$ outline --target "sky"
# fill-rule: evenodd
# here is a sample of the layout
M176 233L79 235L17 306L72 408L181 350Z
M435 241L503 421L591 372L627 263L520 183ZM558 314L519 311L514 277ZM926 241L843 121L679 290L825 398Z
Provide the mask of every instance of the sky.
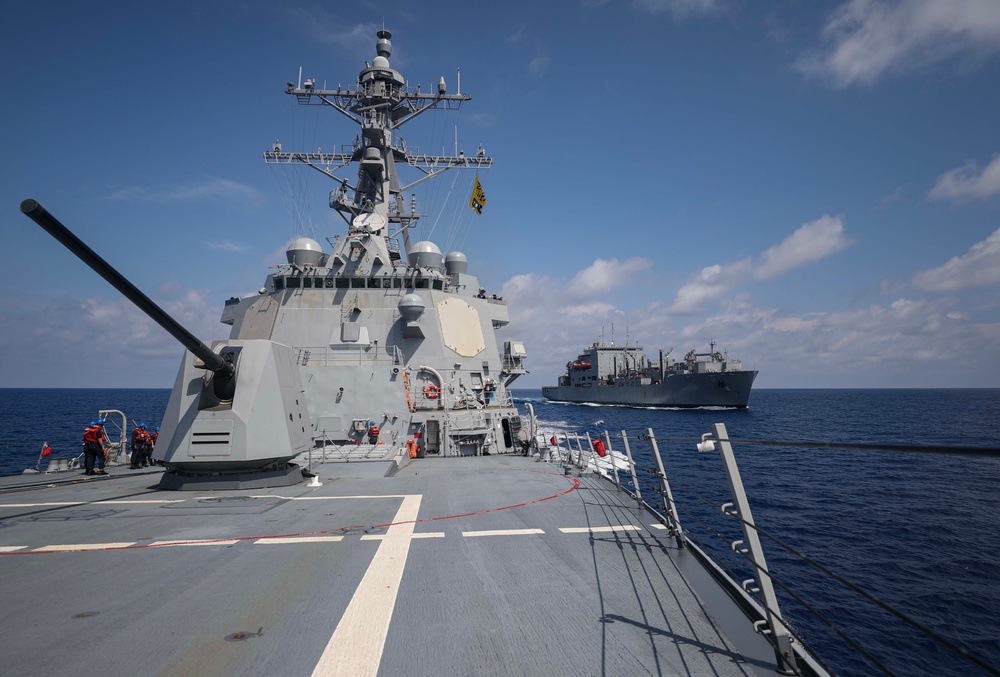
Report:
M358 133L346 116L299 106L282 90L301 76L330 86L354 84L383 24L393 35L392 67L427 92L444 76L449 88L474 97L457 112L429 112L400 130L408 145L435 152L486 150L495 163L479 175L488 201L481 217L466 207L474 174L451 170L415 190L422 219L413 236L468 255L470 273L509 303L511 321L501 336L525 341L530 372L514 384L527 389L553 383L579 351L596 340L639 343L647 350L706 351L709 341L758 372L757 388L1000 387L1000 2L993 0L567 0L549 3L365 2L65 2L12 0L0 25L0 116L5 160L0 171L0 270L0 387L171 387L183 352L174 341L18 210L21 200L34 198L204 341L229 337L219 320L225 299L255 293L295 235L323 238L344 232L343 221L325 205L334 184L313 169L266 166L261 155L278 139L286 150L336 149Z

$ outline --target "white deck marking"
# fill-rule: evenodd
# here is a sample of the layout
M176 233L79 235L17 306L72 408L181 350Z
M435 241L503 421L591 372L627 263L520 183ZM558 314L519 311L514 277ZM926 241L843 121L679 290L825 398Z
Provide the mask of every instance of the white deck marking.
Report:
M325 542L339 542L345 537L341 536L309 536L307 537L290 537L264 538L254 541L254 544L283 544L302 543Z
M656 529L665 530L667 529L667 526L663 524L659 523L655 523L648 525L651 527Z
M0 552L14 552L26 549L30 546L0 546Z
M161 541L150 543L149 547L193 546L214 545L232 545L240 542L239 538L234 540L191 540L169 541Z
M422 496L410 495L403 498L402 504L394 517L353 597L338 624L313 672L314 677L376 675L381 659L415 524Z
M445 538L445 532L422 532L420 533L413 533L411 536L412 539ZM360 537L361 540L381 540L385 538L385 535L379 534L365 534Z
M559 528L562 533L602 533L628 531L639 531L643 528L635 525L612 525L614 526L592 527Z
M135 542L119 542L115 543L77 544L48 545L37 548L33 552L58 551L78 551L99 550L115 548L124 548L135 544Z
M526 535L545 534L544 530L536 528L530 529L491 530L477 531L470 531L462 532L463 537L495 536L518 535Z

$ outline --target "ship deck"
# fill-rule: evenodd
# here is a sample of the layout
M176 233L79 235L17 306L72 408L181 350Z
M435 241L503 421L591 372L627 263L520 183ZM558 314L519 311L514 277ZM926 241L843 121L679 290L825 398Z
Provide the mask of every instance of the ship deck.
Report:
M167 492L155 489L160 473L111 468L109 477L41 475L0 478L0 574L4 583L5 670L9 674L107 677L113 675L481 675L774 674L774 653L689 551L679 549L651 515L607 480L518 456L415 459L387 477L388 463L329 463L316 467L322 484L249 491Z

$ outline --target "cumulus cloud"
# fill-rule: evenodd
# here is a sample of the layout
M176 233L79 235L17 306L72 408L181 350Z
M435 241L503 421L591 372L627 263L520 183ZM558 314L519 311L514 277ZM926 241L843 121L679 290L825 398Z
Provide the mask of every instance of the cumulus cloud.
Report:
M239 201L243 203L260 204L264 199L260 192L250 186L228 179L210 177L203 182L194 184L169 186L157 188L137 187L126 187L115 190L107 197L112 200L132 200L150 202L186 202L207 199L219 199Z
M759 281L777 277L808 263L822 259L847 247L852 243L844 234L844 225L841 218L824 215L820 219L803 225L779 244L774 246L763 252L754 268L753 277Z
M0 352L12 357L2 376L4 385L48 387L64 387L88 384L94 387L167 387L173 383L183 349L177 341L128 301L116 295L85 298L66 296L56 299L40 296L25 296L23 292L7 293L0 302L0 320L7 329L0 338ZM186 288L176 283L159 287L151 299L195 335L206 342L228 336L229 328L219 323L220 305L209 290ZM45 368L41 370L32 356L44 355Z
M994 155L986 167L980 171L976 162L972 161L958 168L947 171L938 178L928 197L934 199L956 199L961 200L984 199L1000 194L1000 153Z
M923 271L914 276L913 285L918 289L937 292L953 292L968 288L992 286L1000 285L1000 228L986 239L972 246L966 254L954 257L941 266Z
M803 73L824 77L841 87L871 84L888 74L904 72L937 64L956 57L981 58L1000 49L1000 4L994 0L904 0L892 2L885 0L849 0L833 12L823 30L824 48L803 54L794 65Z
M576 293L582 293L588 295L602 294L632 282L636 274L652 266L652 261L638 257L622 261L616 258L608 259L596 259L591 265L577 273L568 287Z
M709 340L718 340L718 348L743 361L745 367L760 370L759 387L880 387L987 386L1000 379L1000 367L992 357L1000 348L1000 324L984 322L959 306L956 298L897 296L887 301L844 310L808 308L800 311L763 307L750 303L747 297L733 299L707 313L679 315L655 302L631 307L620 305L625 297L612 295L608 300L566 300L567 281L530 273L512 278L502 287L510 306L511 324L503 330L504 337L523 340L528 350L529 375L518 380L514 387L531 388L553 383L582 349L595 340L640 343L653 358L658 349L672 349L674 358L696 347L704 351ZM724 265L702 274L707 284L725 274Z
M749 280L766 280L778 277L804 265L823 259L849 246L852 242L845 234L842 218L825 215L815 221L804 224L780 243L769 248L754 260L746 259L726 264L718 264L704 268L689 282L679 290L673 303L670 307L671 312L682 314L700 312L708 301L721 296L732 288Z

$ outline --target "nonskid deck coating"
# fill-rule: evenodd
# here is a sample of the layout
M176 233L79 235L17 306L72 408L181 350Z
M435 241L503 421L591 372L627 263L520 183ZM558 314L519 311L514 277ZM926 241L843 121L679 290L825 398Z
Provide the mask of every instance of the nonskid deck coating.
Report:
M700 674L771 673L766 656L746 659L733 646L676 567L673 539L650 525L650 516L605 480L564 476L561 469L518 456L419 460L404 466L396 476L324 480L321 487L298 486L253 492L169 493L151 490L156 476L132 476L0 495L0 546L20 548L0 555L0 569L9 591L5 625L11 674L32 675L199 674ZM73 550L65 545L120 543L98 551Z

